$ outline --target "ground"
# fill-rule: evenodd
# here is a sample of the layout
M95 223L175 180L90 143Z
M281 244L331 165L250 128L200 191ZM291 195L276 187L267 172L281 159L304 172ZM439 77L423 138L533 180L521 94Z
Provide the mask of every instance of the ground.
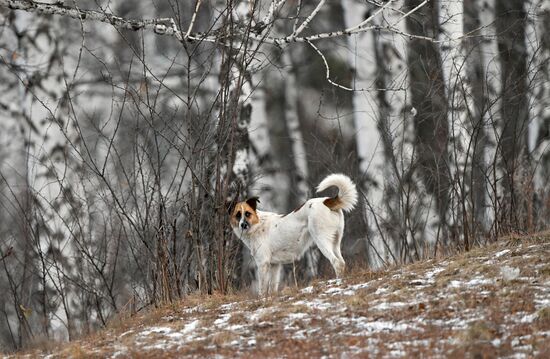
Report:
M550 357L550 234L505 238L494 244L450 257L424 261L378 271L356 271L341 280L318 281L306 288L288 288L278 295L263 300L249 295L213 296L190 296L180 302L127 318L121 317L104 330L89 337L62 345L51 345L19 354L18 357L137 357L141 358L180 357L287 357L291 358L342 357L514 357Z

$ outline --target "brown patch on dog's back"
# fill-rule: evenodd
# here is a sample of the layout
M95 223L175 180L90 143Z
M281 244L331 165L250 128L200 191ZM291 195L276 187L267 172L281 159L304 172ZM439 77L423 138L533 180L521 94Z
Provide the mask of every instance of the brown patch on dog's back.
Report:
M235 206L230 219L231 224L233 227L237 227L240 219L237 219L237 214L241 212L241 218L248 212L251 214L246 219L251 226L259 222L259 218L257 214L255 209L246 202L238 202Z
M297 212L304 206L306 202L305 202L301 204L297 207L291 212L283 215L282 215L281 219L282 218L288 215L288 214Z
M334 211L341 209L342 203L340 198L338 197L331 197L333 198L328 198L323 201L323 204L329 208L330 209Z
M293 212L298 212L305 204L305 202L303 203L299 206L296 208L295 208Z

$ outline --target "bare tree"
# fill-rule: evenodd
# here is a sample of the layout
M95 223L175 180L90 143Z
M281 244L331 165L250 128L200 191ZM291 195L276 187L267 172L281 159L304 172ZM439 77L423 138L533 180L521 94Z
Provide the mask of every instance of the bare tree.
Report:
M502 155L500 164L504 172L502 195L503 199L501 219L504 231L509 231L513 228L527 228L531 202L526 198L529 192L525 190L529 180L530 167L529 163L528 138L527 64L525 30L526 23L525 2L521 0L513 1L497 1L495 8L496 26L500 66L501 64L501 122L502 134L499 139L498 148Z
M549 11L543 6L527 12L528 1L483 1L466 0L449 10L448 2L412 0L369 1L333 0L309 1L262 0L139 2L45 2L22 0L0 0L0 87L3 93L0 99L0 253L2 298L0 335L3 344L17 349L41 337L71 338L104 325L114 313L174 301L192 292L212 293L244 290L255 283L241 243L229 233L226 203L259 193L263 207L288 212L313 193L313 188L326 173L342 171L352 176L363 192L362 211L356 211L347 222L343 252L349 262L377 264L411 261L433 253L434 246L469 248L488 236L511 231L545 227L548 221L533 208L547 208L548 146L547 122L548 44L545 23ZM289 280L306 281L320 271L318 256L311 250L296 271L287 267ZM532 25L543 31L528 31Z
M440 52L434 43L414 38L409 41L408 54L408 67L410 82L411 104L415 110L414 122L416 136L415 150L417 161L415 165L429 194L433 195L438 220L434 223L441 229L446 230L446 215L448 203L449 180L448 171L448 151L449 127L447 116L447 104ZM433 0L406 19L408 31L412 34L426 37L437 38L439 31L439 2ZM405 5L408 10L416 8L422 2L414 0L405 1ZM446 239L446 234L440 233L441 238ZM437 228L432 228L434 232L439 232Z

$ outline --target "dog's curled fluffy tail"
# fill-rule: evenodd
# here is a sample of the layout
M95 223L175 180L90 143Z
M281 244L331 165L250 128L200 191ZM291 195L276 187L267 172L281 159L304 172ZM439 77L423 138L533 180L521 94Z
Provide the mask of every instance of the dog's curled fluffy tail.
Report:
M355 185L349 177L343 174L331 174L321 181L321 182L317 187L317 192L322 191L332 186L336 186L338 189L338 194L333 198L329 198L324 201L324 204L332 210L337 210L341 209L347 212L353 210L358 200L358 193Z

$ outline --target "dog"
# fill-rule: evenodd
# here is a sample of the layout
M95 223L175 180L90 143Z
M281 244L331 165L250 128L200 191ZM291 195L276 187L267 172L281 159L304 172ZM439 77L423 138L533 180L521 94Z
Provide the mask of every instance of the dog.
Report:
M258 293L262 295L277 291L279 286L282 265L292 263L301 258L311 245L316 245L324 256L329 260L335 272L337 277L341 277L345 269L345 262L342 256L340 247L344 230L344 213L353 210L357 203L358 197L356 186L348 176L341 174L331 174L322 180L317 187L317 193L333 186L338 187L338 194L334 197L323 197L310 199L290 213L285 215L257 210L258 197L253 197L229 207L231 227L236 236L241 239L248 248L257 266L258 286Z

